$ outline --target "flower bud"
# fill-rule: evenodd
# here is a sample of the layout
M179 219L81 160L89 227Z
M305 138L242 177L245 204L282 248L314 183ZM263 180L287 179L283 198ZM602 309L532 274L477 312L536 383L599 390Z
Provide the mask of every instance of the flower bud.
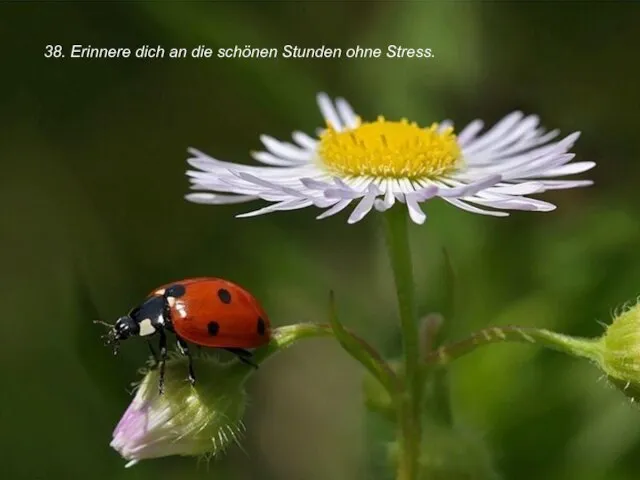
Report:
M167 362L163 395L158 393L158 368L148 370L140 384L133 400L115 429L111 445L127 461L127 468L141 460L172 455L195 456L208 454L213 455L225 449L233 442L238 442L244 430L241 419L247 402L244 386L248 367L236 362L222 363L210 357L194 358L194 366L197 382L194 387L187 381L188 361L185 357L172 356Z
M606 374L609 380L634 402L640 400L640 302L619 314L608 327L604 335L600 338L599 345L600 349L599 356L596 360L600 367Z

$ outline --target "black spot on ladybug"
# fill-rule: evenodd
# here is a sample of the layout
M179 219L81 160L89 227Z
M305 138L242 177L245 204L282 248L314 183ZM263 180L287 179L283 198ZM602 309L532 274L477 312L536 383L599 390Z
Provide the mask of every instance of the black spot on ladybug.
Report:
M171 297L178 298L182 296L186 293L186 289L184 285L180 284L175 284L173 285L168 287L165 291L165 297Z
M223 288L220 288L217 293L218 297L222 303L227 304L231 303L231 295L229 291Z
M218 334L219 330L219 325L217 322L213 321L208 323L207 328L208 332L210 336L215 336Z
M264 320L260 317L259 317L257 321L257 333L261 336L265 335L266 329L266 325Z

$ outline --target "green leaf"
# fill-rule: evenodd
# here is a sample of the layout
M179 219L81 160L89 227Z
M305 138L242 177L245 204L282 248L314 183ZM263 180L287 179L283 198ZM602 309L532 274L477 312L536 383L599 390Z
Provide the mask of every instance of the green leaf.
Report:
M387 391L376 378L369 374L366 374L363 379L362 385L362 389L364 400L364 404L369 411L377 413L391 422L395 422L396 416L393 400Z
M362 391L365 405L369 411L378 414L383 418L391 422L396 422L397 416L393 399L389 393L380 382L374 376L367 372L363 378L362 385ZM402 359L389 360L387 363L396 376L398 382L403 383Z

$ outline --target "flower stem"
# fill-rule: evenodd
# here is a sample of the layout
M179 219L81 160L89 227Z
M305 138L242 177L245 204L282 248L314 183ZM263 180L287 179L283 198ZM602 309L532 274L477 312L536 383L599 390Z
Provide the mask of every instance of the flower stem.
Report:
M426 366L445 366L464 355L473 352L478 347L494 343L519 342L536 344L568 354L572 356L597 361L601 351L598 345L598 339L574 337L538 328L511 326L490 327L475 332L465 339L442 346L426 356L425 361Z
M423 389L422 372L419 366L419 340L415 304L415 291L408 233L407 209L396 207L388 210L385 214L385 231L389 256L394 276L398 301L404 350L405 382L403 395L398 409L399 425L399 445L401 450L398 465L397 480L416 480L418 473L418 461L421 438L421 404Z
M303 323L301 324L296 324L279 327L273 330L271 341L266 345L255 352L253 360L257 365L263 362L274 354L289 347L299 340L310 338L333 336L332 326L324 324Z
M375 377L394 400L398 398L400 388L397 376L376 350L363 339L341 326L338 322L332 293L331 298L331 317L332 325L306 323L296 324L275 328L272 333L272 338L268 344L256 350L252 360L256 364L260 364L276 353L285 349L302 339L332 336L336 338L348 354L357 361ZM248 376L254 370L248 365L238 362L238 368L243 369Z

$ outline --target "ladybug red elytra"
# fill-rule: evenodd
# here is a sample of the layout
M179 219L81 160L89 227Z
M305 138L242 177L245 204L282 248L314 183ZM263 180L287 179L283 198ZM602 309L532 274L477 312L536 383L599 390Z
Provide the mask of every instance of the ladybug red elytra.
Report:
M114 354L117 354L119 342L134 336L147 337L152 354L160 365L159 388L162 393L163 388L165 364L167 356L167 341L166 330L174 333L181 353L189 358L189 381L195 385L195 378L192 361L187 342L206 347L222 348L236 355L243 362L256 367L251 361L252 353L247 349L261 346L269 342L271 335L270 322L265 312L256 299L247 291L238 285L223 279L211 277L201 277L181 280L158 287L139 305L133 308L128 315L120 317L113 325L109 324L110 330L105 337L107 344L113 345ZM159 337L160 360L148 338L156 333Z

